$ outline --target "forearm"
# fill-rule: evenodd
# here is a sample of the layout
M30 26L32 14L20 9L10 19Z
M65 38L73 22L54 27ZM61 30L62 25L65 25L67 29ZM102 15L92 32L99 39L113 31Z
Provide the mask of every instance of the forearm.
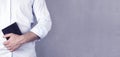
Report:
M32 32L27 32L29 33L26 33L20 36L23 37L23 41L21 41L22 44L32 41L36 40L37 38L38 40L38 36Z

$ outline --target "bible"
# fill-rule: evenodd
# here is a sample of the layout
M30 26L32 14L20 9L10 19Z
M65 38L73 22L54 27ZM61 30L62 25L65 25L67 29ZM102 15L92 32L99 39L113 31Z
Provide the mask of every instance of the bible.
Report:
M22 34L16 22L12 24L3 29L2 30L2 31L4 35L7 34L12 33L20 35L22 35ZM5 38L8 40L10 38Z

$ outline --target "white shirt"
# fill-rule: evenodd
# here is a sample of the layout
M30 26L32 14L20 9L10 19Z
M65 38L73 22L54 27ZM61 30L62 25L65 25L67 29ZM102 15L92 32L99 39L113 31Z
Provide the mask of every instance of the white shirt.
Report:
M11 52L8 50L7 49L3 44L4 40L5 41L7 40L3 38L3 32L2 34L1 30L4 28L15 22L17 22L18 25L20 29L23 34L30 31L34 33L40 37L40 38L44 38L47 34L51 27L51 22L50 15L46 6L45 0L0 0L0 53L0 57L36 57L35 48L35 41L30 42L23 45L18 49L16 51L12 52Z

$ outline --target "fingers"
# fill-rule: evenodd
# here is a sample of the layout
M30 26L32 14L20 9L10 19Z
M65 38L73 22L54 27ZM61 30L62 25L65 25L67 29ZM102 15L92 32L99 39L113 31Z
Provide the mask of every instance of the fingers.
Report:
M9 45L6 45L6 47L9 51L10 50L13 48Z
M7 41L3 43L8 50L12 50L12 47Z
M16 51L14 50L18 49L19 45L16 45L16 46L9 49L11 52Z
M8 41L6 41L2 44L6 45L9 44Z
M8 47L6 48L12 52L16 50L17 48L18 50L19 45L17 45L13 47L11 46L6 46Z
M4 42L5 47L10 51L12 52L16 50L20 45L14 45L7 42Z
M7 34L2 37L7 38L7 37L11 38L3 43L4 44L6 48L12 52L14 51L22 45L19 43L20 35L15 34L11 33L9 34Z
M6 41L3 43L6 48L10 49L11 45L8 41Z
M7 38L13 35L13 33L8 33L10 34L5 34L3 37L3 38Z

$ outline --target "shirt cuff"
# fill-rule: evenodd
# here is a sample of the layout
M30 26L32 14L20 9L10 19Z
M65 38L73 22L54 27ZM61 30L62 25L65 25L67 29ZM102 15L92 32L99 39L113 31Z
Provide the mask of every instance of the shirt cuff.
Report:
M34 33L41 39L43 39L47 34L48 33L46 29L43 28L43 27L39 29L40 28L33 27L30 31Z

